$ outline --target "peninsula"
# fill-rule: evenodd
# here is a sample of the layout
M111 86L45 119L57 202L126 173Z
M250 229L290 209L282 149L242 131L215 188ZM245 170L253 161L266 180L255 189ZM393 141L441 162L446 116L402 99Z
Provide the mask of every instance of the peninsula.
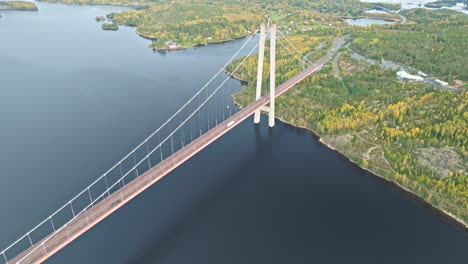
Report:
M281 83L300 71L303 64L308 65L323 54L325 47L329 48L332 41L346 32L352 39L346 47L341 49L336 58L325 65L321 72L309 78L277 100L276 111L278 117L287 123L310 130L320 137L321 142L338 151L360 166L418 196L455 219L466 227L468 222L468 167L466 147L468 143L468 77L465 67L468 33L465 29L468 24L468 16L451 10L432 10L416 9L402 12L409 23L386 25L374 25L367 27L348 27L332 19L326 26L317 21L318 14L307 16L306 12L296 11L302 15L293 19L289 15L279 16L277 23L283 36L277 40L280 44L277 53L277 78ZM255 98L256 56L251 56L236 74L236 78L249 82L248 87L234 96L236 101L241 107L247 105ZM416 81L398 79L397 71L408 71L420 76ZM289 40L298 50L290 52L283 48ZM239 64L235 62L226 69L231 71ZM265 78L264 85L268 86L269 79Z
M0 4L0 11L2 10L6 10L25 11L38 11L38 10L37 6L33 3L32 2L20 1L1 1Z
M137 34L152 41L150 48L155 49L180 49L226 41L238 38L252 34L264 18L264 12L245 1L193 1L183 0L171 1L165 0L156 2L150 1L125 1L99 0L95 1L85 0L41 0L47 2L71 4L101 4L124 5L136 7L135 10L129 10L119 13L103 14L116 25L123 25L136 27ZM109 26L102 26L104 30L109 30ZM115 29L114 25L111 30Z

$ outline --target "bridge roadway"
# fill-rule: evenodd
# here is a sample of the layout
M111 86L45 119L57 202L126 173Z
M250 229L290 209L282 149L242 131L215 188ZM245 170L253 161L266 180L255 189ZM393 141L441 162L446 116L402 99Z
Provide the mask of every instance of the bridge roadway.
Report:
M41 263L115 211L152 185L190 158L253 114L257 110L269 103L269 95L267 94L255 102L242 109L238 112L212 129L190 143L149 170L99 202L95 205L77 217L68 224L37 243L11 260L6 264L20 263L24 264L35 263ZM313 65L277 87L275 96L277 97L284 93L299 82L319 70L337 51L343 44L345 40L345 36L337 39L334 44L333 49L329 51L327 55L318 61ZM232 125L228 126L229 122L234 122Z

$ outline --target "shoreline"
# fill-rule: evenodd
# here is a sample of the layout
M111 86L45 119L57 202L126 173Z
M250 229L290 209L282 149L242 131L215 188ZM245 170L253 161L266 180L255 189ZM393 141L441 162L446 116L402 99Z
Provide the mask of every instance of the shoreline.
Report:
M230 77L241 82L241 84L248 84L248 81L243 79L242 79L236 75L235 74L231 74L229 71L225 70L223 71ZM240 107L240 106L234 99L234 103Z
M286 121L279 117L274 117L284 123L295 128L302 129L309 133L323 145L331 150L336 152L353 164L353 165L382 180L386 183L399 190L402 191L421 202L426 206L430 208L436 212L442 215L459 226L463 229L468 232L468 225L465 221L449 212L430 203L416 193L409 189L403 186L399 183L391 180L367 168L362 167L354 161L339 150L325 142L324 143L323 137L318 134L317 132L310 128L296 125Z
M154 51L170 51L181 50L199 47L206 46L213 44L218 44L231 41L236 40L250 36L255 34L258 32L254 32L230 39L220 40L215 41L204 44L197 44L189 47L169 48L158 48L147 46ZM60 4L70 6L98 6L121 7L126 7L130 8L130 10L134 9L135 10L139 10L148 8L148 5L142 5L116 4L89 4L91 3L85 4L69 4L57 2L50 2L46 0L36 0L41 3L52 4ZM141 33L135 28L135 33L141 37L145 39L153 41L157 40L157 37L148 36ZM136 25L120 24L113 20L109 19L112 22L120 26L124 26L137 28L138 26Z
M239 37L234 38L225 40L220 40L211 42L204 44L198 44L188 47L168 48L154 48L150 46L148 47L156 51L172 51L189 49L194 48L207 46L215 44L219 44L232 41L237 40L256 34L257 33L248 33L250 34L243 35ZM138 35L146 39L152 40L156 40L158 38L154 38L148 37L137 32Z
M396 190L401 191L422 203L423 205L428 207L443 216L448 220L452 222L462 229L466 232L468 232L468 223L462 219L443 209L438 207L427 201L416 193L409 189L403 186L397 182L391 180L367 168L362 167L354 161L339 150L334 147L323 141L323 137L311 128L306 127L293 124L281 118L282 117L275 116L275 118L285 124L297 129L301 129L309 133L320 143L324 146L331 150L336 152L342 157L349 161L353 166L356 166L380 180L381 180ZM243 108L235 99L235 95L232 95L235 106L236 104L239 108ZM230 77L234 76L227 72L226 72ZM242 81L238 79L234 77L233 78L237 80ZM243 81L247 83L247 81Z
M378 19L383 20L389 22L398 23L402 20L399 18L391 18L376 16L356 16L354 17L342 16L338 18L340 18L344 20L349 19L359 19L363 18L374 19Z
M34 0L40 3L49 4L71 6L87 6L94 7L92 6L115 7L128 7L136 9L136 10L141 9L147 8L147 6L145 5L140 5L142 6L137 5L121 4L110 4L112 3L106 4L98 4L86 3L88 4L71 3L69 4L61 2L56 2L44 0Z
M33 12L38 12L39 10L38 8L34 9L26 9L16 8L6 9L0 8L0 12L9 11L18 11Z

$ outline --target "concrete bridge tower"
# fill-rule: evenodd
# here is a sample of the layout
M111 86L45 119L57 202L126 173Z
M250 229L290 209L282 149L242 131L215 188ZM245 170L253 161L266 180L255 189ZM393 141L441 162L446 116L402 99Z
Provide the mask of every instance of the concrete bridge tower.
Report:
M275 124L275 92L276 84L275 86L276 53L276 25L272 24L268 30L270 33L270 92L269 90L270 101L269 106L265 106L258 110L254 114L254 123L259 123L261 111L267 112L269 116L269 127L273 127ZM266 28L264 24L262 24L260 30L259 50L258 65L257 79L256 88L256 101L261 97L263 70L264 54L265 46Z

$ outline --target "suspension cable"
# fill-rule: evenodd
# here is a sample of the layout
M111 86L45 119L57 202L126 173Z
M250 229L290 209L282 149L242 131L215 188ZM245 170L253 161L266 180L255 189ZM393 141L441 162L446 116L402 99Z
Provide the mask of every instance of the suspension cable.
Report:
M311 65L315 65L316 64L311 61L300 52L296 47L288 38L284 33L279 30L278 31L281 35L289 44L300 56L304 60L311 64Z
M286 46L280 41L278 41L283 48L284 48L294 57L300 62L302 62L302 59L295 54Z
M208 98L204 100L202 104L194 111L171 133L157 146L147 155L142 159L122 177L117 181L110 187L111 189L121 182L125 177L139 166L143 162L155 151L163 145L169 138L172 139L172 136L198 111L216 94L216 92L231 78L229 74L226 79L212 92ZM58 233L70 224L75 218L79 216L85 212L97 201L102 198L107 194L107 189L91 203L82 210L73 218L66 223L56 231L51 234ZM257 43L255 47L246 55L240 64L236 67L232 73L234 73L244 64L247 59L256 49L259 44ZM54 236L50 235L40 244L45 247L45 243ZM18 262L20 262L30 255L35 249L29 252ZM0 253L4 255L5 253L10 247L1 252ZM25 237L26 237L33 231L26 233ZM71 201L64 206L70 205L72 201ZM50 217L45 220L49 221ZM84 190L87 191L88 188ZM21 239L17 241L21 241Z
M157 129L149 136L145 139L136 147L126 155L120 161L116 163L108 170L87 187L77 195L62 206L39 224L37 225L2 251L1 250L0 255L6 256L6 252L21 241L27 237L41 226L49 221L53 217L68 206L74 201L86 192L89 188L93 186L101 180L108 174L113 170L119 166L129 157L142 146L171 121L188 105L203 91L212 83L215 78L224 71L225 67L226 66L222 66L218 71L204 86L200 89L183 105L167 120ZM252 39L259 30L259 27L253 33L224 65L228 65L232 63L233 61ZM120 180L115 182L118 183L123 179L124 179L127 174L125 174ZM142 161L146 160L146 156L145 158L136 165L140 165ZM163 144L161 143L153 150L155 150ZM135 165L129 172L133 171L136 167ZM78 216L78 214L72 218L70 222ZM253 50L251 50L248 56L252 54ZM167 140L168 136L163 142L163 143ZM174 132L170 134L171 137L174 133ZM115 186L114 183L111 188ZM219 90L219 86L216 91ZM58 232L56 231L51 234ZM101 195L99 199L103 196ZM107 193L107 190L104 192ZM194 115L192 114L190 117ZM89 208L89 206L85 208Z
M193 116L214 96L219 89L223 87L223 86L231 77L228 75L222 83L209 95L207 99L204 100L202 104L201 104L177 127L162 141L160 145L155 147L154 149L156 149L166 141L170 137ZM232 73L234 74L245 62L258 46L258 42L253 49L246 55L240 64L236 67Z

